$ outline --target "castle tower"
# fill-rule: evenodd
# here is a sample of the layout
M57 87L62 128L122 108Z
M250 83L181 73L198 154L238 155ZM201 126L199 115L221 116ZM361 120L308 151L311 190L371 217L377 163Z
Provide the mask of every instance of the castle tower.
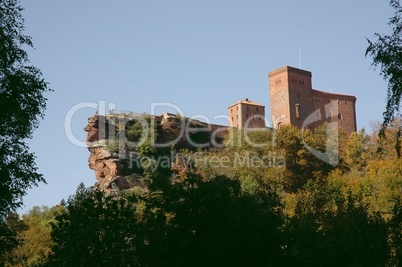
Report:
M230 106L228 108L229 123L230 127L245 128L265 128L265 106L254 102L250 101L246 98L245 100L241 100Z
M287 66L273 71L268 74L269 78L269 82L271 105L272 122L273 128L277 129L282 125L287 124L291 124L301 128L304 121L313 111L311 72Z
M312 89L312 77L311 72L287 66L269 72L269 87L270 91L272 120L273 128L278 129L281 125L290 124L299 128L306 127L313 128L320 125L325 122L331 123L336 122L337 127L347 134L356 131L357 127L356 122L356 113L355 109L356 97L351 95L347 95L324 92Z

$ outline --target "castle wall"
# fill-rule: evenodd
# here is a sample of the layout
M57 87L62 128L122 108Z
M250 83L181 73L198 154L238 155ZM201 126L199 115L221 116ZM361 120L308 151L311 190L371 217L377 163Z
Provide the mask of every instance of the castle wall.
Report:
M241 111L239 111L239 106L237 105L233 105L228 108L229 122L230 127L239 127L239 120L240 122L241 116ZM239 118L239 113L240 114L240 120Z
M243 103L240 105L241 113L241 119L242 121L241 126L244 128L264 128L265 126L265 120L264 122L265 114L265 107L263 106L258 106L251 104L247 104Z
M355 106L356 99L354 96L338 94L329 93L316 90L312 90L313 96L314 109L316 110L320 109L321 115L321 120L317 124L321 124L326 121L327 123L333 122L337 122L340 129L347 134L357 131L356 119ZM333 106L326 113L325 106L332 103Z
M269 73L269 81L270 95L271 105L270 105L272 117L272 124L273 128L277 129L283 124L291 124L289 105L289 81L288 77L287 72L283 71L280 69Z

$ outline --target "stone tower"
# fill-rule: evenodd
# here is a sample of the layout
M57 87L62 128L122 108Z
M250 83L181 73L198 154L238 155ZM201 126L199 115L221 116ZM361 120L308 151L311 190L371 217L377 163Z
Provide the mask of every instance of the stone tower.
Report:
M228 107L229 123L230 127L245 128L265 128L265 106L248 100L247 97L245 100L241 100Z
M311 72L287 66L273 71L269 73L269 83L271 103L271 109L273 128L278 128L283 124L291 124L300 128L303 122L313 110L313 105L311 87L312 89L311 78Z
M324 92L312 89L312 76L311 72L287 66L272 71L268 74L271 103L272 124L275 129L280 128L281 125L287 124L291 124L299 128L306 127L313 128L325 122L331 123L336 122L339 128L347 134L356 131L356 116L355 107L356 97L350 95L346 95Z

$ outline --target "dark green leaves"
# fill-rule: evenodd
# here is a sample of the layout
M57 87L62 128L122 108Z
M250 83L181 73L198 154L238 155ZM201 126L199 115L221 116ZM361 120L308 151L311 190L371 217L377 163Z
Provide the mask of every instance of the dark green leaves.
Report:
M376 67L380 66L380 72L384 79L388 81L387 97L386 104L386 109L383 115L383 127L380 134L384 135L385 126L387 126L395 119L395 115L400 115L400 103L402 95L402 8L398 0L391 0L390 5L395 9L395 15L389 19L388 25L392 28L393 33L389 35L383 35L375 32L376 41L374 42L368 40L369 46L367 47L365 55L373 57L373 61L372 65ZM397 147L398 156L400 156L400 148Z
M21 14L22 8L17 0L0 0L0 117L0 188L1 192L0 199L0 219L4 217L10 210L14 210L22 204L21 200L28 188L44 181L42 175L38 173L34 160L34 154L30 152L25 140L32 137L33 130L39 126L39 118L43 118L46 105L46 100L44 93L50 90L39 69L29 64L27 53L23 46L32 47L31 37L24 35L24 20Z

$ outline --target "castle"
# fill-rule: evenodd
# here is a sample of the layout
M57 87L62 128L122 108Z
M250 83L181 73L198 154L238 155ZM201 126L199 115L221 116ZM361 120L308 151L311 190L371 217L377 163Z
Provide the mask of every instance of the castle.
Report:
M164 147L170 147L191 149L208 147L219 145L223 135L228 132L228 126L207 123L169 113L165 113L159 116L155 115L150 116L131 113L116 113L105 115L96 114L88 119L88 124L84 130L88 132L86 140L90 153L89 162L89 167L94 170L98 181L96 188L106 191L122 190L132 188L146 191L151 181L134 172L126 176L127 165L122 164L122 159L132 159L132 154L135 150L126 149L125 145L126 141L134 142L126 136L126 129L137 122L144 123L147 128L149 122L152 128L152 121L158 125L155 143ZM290 124L300 128L308 127L313 128L325 122L332 123L336 122L339 127L347 134L356 131L355 97L350 95L333 94L312 89L311 72L287 66L268 73L271 102L272 128L277 129L286 124ZM252 101L246 98L235 103L228 107L229 127L246 128L266 128L265 117L265 106ZM119 141L119 152L111 150L109 140L123 139L123 143ZM124 149L120 150L121 143Z
M324 92L312 89L312 76L311 72L293 67L285 66L268 73L269 80L270 102L272 121L272 128L277 129L286 124L290 124L300 128L308 127L313 128L326 122L331 123L336 122L339 128L347 134L355 132L357 128L356 121L356 113L355 109L356 97L351 95L347 95ZM229 124L232 127L245 128L261 128L265 127L264 113L266 108L262 105L245 99L237 102L228 108Z

